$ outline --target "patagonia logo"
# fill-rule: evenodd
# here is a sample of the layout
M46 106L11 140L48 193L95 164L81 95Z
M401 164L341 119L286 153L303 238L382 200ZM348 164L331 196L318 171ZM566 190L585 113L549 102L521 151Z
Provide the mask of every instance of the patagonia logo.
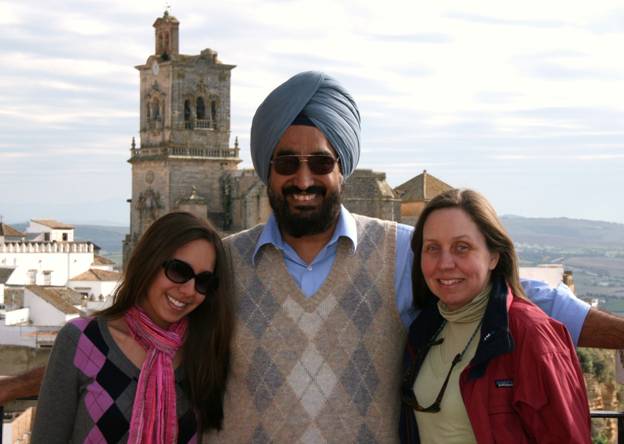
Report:
M497 388L513 388L513 380L511 379L503 379L501 380L496 380L495 383Z

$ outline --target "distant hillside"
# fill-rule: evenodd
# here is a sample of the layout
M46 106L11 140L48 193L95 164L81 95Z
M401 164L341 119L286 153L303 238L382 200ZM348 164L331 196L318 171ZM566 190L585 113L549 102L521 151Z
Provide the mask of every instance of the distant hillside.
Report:
M128 227L90 225L76 225L75 236L77 240L90 240L102 249L101 253L105 256L116 254L120 254L122 250L122 242L125 236L129 231Z
M624 224L577 219L561 218L529 218L517 216L502 216L502 220L515 242L526 244L541 245L558 248L573 249L597 249L624 250Z
M532 265L550 263L560 263L568 270L573 271L577 295L584 297L598 298L606 309L624 314L624 224L562 218L529 218L514 216L505 216L501 219L515 242L522 265Z
M620 251L624 259L624 224L577 219L561 218L530 218L518 216L501 216L503 223L516 243L523 246L540 247L545 249L568 250L585 250ZM120 253L123 238L130 231L128 227L96 225L77 225L75 235L78 240L89 240L100 246L106 255ZM25 230L27 223L13 224L17 230ZM617 253L610 256L618 256Z
M561 263L568 269L573 271L578 295L600 297L624 297L624 224L563 218L529 218L517 216L503 216L502 220L514 240L523 266L545 263ZM129 230L127 227L95 225L84 225L76 224L76 239L81 240L90 240L102 249L101 254L121 264L122 241ZM26 229L26 224L14 224L15 228L22 230Z

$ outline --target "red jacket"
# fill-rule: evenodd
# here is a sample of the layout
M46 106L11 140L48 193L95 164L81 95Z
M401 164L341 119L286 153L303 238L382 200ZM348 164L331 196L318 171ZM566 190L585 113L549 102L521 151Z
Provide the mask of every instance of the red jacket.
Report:
M503 281L495 284L484 316L479 344L474 357L460 376L460 389L478 444L500 443L591 443L590 419L586 389L574 347L568 332L562 324L550 318L529 301L513 296ZM413 395L413 384L425 356L422 351L442 321L436 304L432 302L411 325L404 361L405 374L402 390L403 400ZM411 408L403 402L401 410L400 434L402 443L419 443L418 428Z

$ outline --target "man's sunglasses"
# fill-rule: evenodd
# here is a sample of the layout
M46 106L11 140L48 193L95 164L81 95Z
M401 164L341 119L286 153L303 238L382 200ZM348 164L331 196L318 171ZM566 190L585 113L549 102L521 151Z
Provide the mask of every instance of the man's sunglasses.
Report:
M318 155L286 155L278 156L271 161L275 172L281 175L293 175L298 171L302 163L306 162L311 172L316 175L325 175L330 173L334 170L335 164L340 160L328 155L316 154Z
M207 295L218 288L218 278L214 273L208 271L196 274L191 266L187 263L178 259L172 259L164 262L163 265L165 276L174 283L183 284L194 278L195 280L195 289L199 294Z

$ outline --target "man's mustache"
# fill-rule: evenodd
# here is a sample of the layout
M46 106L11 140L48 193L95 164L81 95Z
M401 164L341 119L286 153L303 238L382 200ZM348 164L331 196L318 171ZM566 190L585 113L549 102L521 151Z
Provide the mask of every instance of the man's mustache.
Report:
M285 197L289 195L296 194L317 194L325 197L326 192L326 188L321 186L315 185L309 187L305 189L300 189L298 186L290 186L284 187L282 193Z

